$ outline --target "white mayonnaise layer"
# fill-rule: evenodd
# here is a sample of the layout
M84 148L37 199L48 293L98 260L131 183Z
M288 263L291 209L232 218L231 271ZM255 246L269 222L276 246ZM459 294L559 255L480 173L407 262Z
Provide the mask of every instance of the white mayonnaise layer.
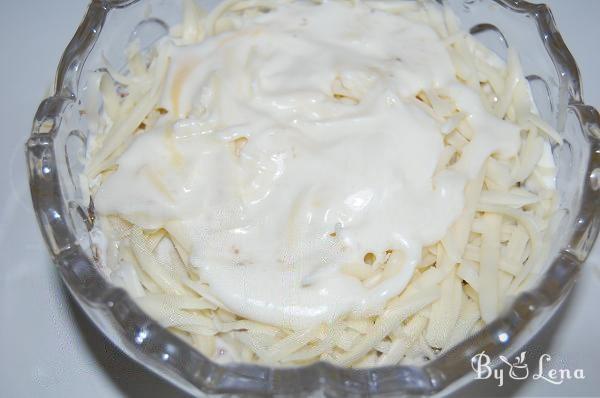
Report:
M99 214L116 214L147 229L164 228L192 255L190 261L212 293L230 311L247 318L284 327L303 328L350 313L361 315L375 313L390 298L403 292L421 258L421 248L441 240L463 209L465 183L476 175L492 153L502 157L516 156L520 145L519 128L486 112L477 93L458 82L444 43L431 27L361 5L352 6L334 1L322 4L292 3L244 22L240 29L210 37L198 44L180 47L166 40L158 49L170 54L170 65L160 105L169 112L153 130L140 134L118 160L118 169L106 178L94 198ZM454 100L476 132L456 164L436 174L436 167L444 146L441 124L415 104L416 93L433 88L442 88ZM345 264L362 263L366 253L373 253L382 262L389 250L401 251L405 262L398 273L370 287L343 271Z

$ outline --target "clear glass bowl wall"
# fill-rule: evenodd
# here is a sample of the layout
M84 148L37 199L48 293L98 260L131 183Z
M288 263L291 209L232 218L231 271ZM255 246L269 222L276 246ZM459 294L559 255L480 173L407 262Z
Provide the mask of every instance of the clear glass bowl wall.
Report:
M103 55L113 66L125 65L125 46L136 37L144 48L168 32L168 27L180 21L181 0L93 1L75 36L66 49L57 72L55 94L42 102L36 114L27 149L32 199L42 233L60 274L73 296L96 325L122 350L137 361L192 395L236 393L296 395L303 394L335 396L364 395L399 396L430 395L455 389L472 379L470 359L484 349L489 355L512 354L534 336L551 317L573 285L578 271L596 239L600 223L600 135L599 116L596 110L583 104L578 69L555 27L553 19L546 7L517 0L448 0L448 4L458 16L464 27L504 58L507 44L514 47L520 55L525 74L530 82L536 104L543 119L564 134L565 144L552 149L558 168L558 183L562 208L567 210L567 215L554 239L545 274L537 287L520 295L502 316L479 333L438 358L421 367L401 366L357 370L340 368L324 363L298 368L282 369L243 364L217 365L160 326L141 311L123 290L113 287L104 279L89 233L93 220L93 209L87 209L89 201L80 190L77 176L84 166L86 138L90 133L88 123L81 111L86 100L86 83L91 73L104 66ZM201 0L200 6L213 8L219 1Z

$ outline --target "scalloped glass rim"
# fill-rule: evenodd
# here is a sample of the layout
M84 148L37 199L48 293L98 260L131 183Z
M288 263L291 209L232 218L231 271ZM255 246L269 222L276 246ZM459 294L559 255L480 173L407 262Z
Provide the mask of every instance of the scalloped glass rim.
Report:
M546 49L560 77L559 124L563 123L567 109L575 114L589 143L589 157L579 205L568 243L553 260L539 284L533 289L521 294L503 315L479 333L424 366L397 366L366 369L346 369L323 363L293 368L275 368L242 364L218 365L160 326L139 309L125 291L114 287L106 281L82 248L77 232L68 219L63 188L57 170L57 150L53 144L63 114L76 100L76 89L83 66L99 36L110 9L130 6L139 0L93 0L73 39L67 47L58 67L54 94L41 103L35 116L31 136L27 143L27 155L33 204L44 239L64 281L73 296L96 325L122 350L135 360L189 393L195 395L231 393L274 394L306 394L318 392L331 396L364 395L430 395L456 388L467 381L473 355L484 350L493 357L502 353L511 355L546 323L570 290L581 265L589 253L597 237L600 224L600 208L598 204L598 175L600 171L600 117L595 108L583 104L578 67L556 28L552 15L547 7L518 0L488 0L516 13L529 15L535 22ZM535 317L538 321L534 327L531 322Z

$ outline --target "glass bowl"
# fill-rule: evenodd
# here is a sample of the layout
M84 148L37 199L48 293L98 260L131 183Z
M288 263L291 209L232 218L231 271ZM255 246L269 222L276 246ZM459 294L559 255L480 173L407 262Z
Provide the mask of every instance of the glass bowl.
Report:
M64 282L75 299L97 326L122 350L135 360L192 395L236 393L256 394L349 396L354 395L420 396L449 392L473 378L471 362L473 355L485 351L489 356L512 355L539 331L557 309L572 287L578 272L597 237L600 224L600 117L595 109L583 103L578 69L556 28L548 7L519 0L447 0L461 21L462 26L503 57L508 43L518 51L540 115L563 135L565 143L552 149L558 168L557 184L560 192L560 206L567 213L553 239L544 274L536 287L519 295L507 311L476 335L423 366L397 366L366 369L346 369L323 363L293 368L277 368L240 364L218 365L169 332L145 314L122 289L113 286L105 280L90 234L95 219L77 177L84 166L86 138L93 127L83 111L94 99L87 96L86 87L88 80L108 59L112 65L123 65L127 43L137 37L145 48L168 32L168 27L179 21L181 0L94 0L63 56L57 70L54 95L44 100L38 108L26 149L32 198L39 225L50 253ZM219 1L200 0L202 7L213 8Z

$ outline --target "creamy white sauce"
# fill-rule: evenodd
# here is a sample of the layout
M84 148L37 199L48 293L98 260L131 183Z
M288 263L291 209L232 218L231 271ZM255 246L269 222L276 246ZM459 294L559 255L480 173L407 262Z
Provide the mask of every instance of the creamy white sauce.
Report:
M459 83L444 44L431 27L361 5L326 2L322 5L293 3L247 21L238 30L213 36L198 44L180 47L167 40L159 49L170 53L170 66L160 105L170 112L154 129L139 135L118 161L118 170L108 176L95 196L96 210L102 214L117 214L145 228L165 228L192 254L190 260L213 295L232 312L251 319L284 327L303 328L350 313L361 315L376 313L388 299L403 291L421 257L421 248L441 240L463 209L465 183L479 172L488 155L515 156L520 145L519 128L486 113L476 92ZM477 134L454 166L435 175L436 166L444 146L440 123L413 103L418 91L444 87L467 117ZM399 273L369 288L342 270L344 264L363 263L364 254L372 252L380 262L389 250L400 250L406 259Z

